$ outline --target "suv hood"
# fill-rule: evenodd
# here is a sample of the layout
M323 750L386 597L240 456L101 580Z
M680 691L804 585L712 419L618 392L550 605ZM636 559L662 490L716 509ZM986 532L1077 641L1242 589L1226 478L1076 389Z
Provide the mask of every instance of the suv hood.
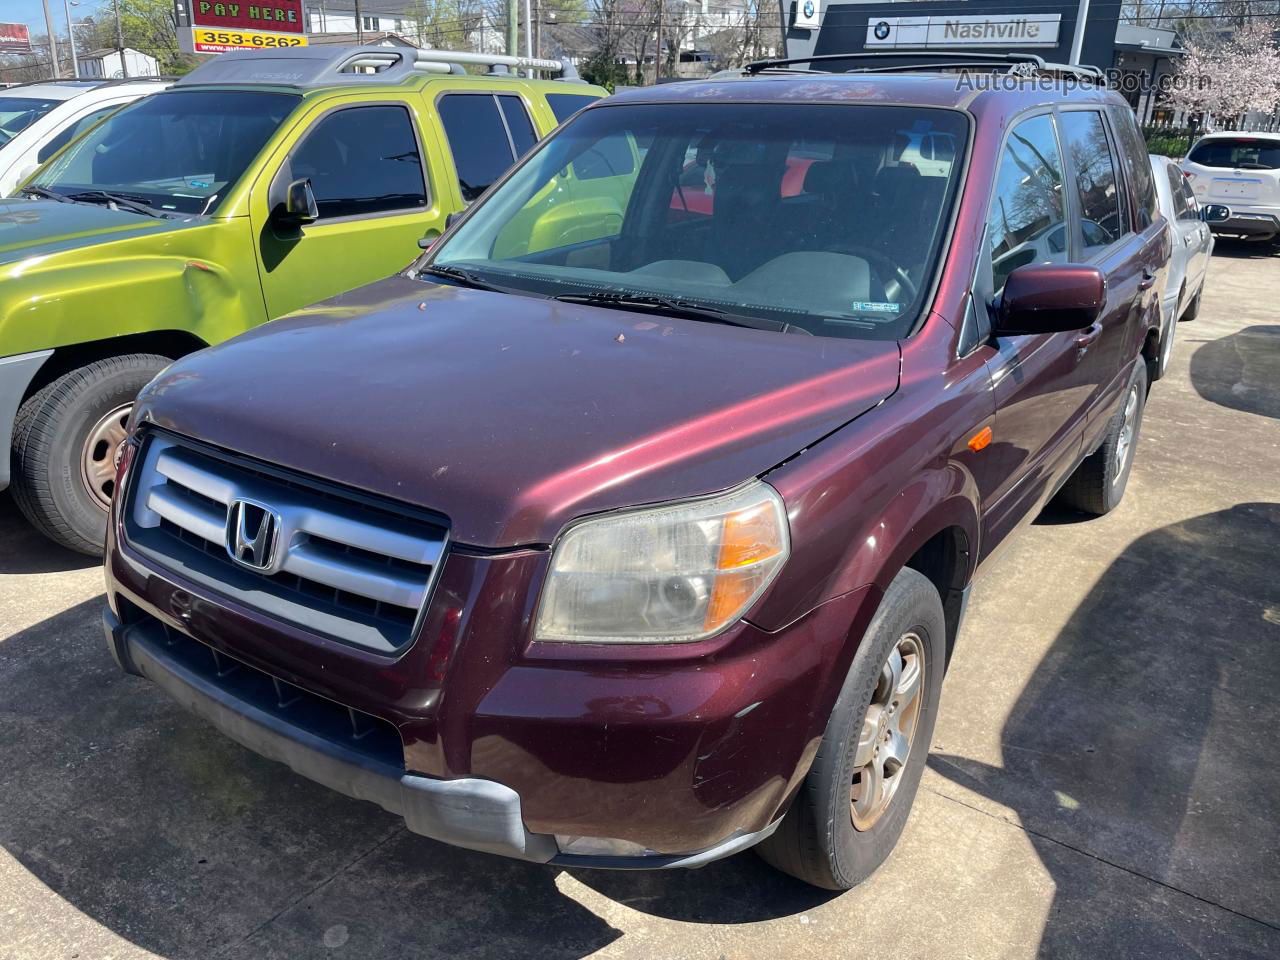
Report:
M567 522L583 514L721 491L761 474L885 399L898 387L900 356L897 343L788 335L432 284L397 276L349 293L179 361L151 383L139 399L134 422L148 422L267 462L447 514L455 542L490 548L549 543Z
M149 234L179 228L187 221L177 219L158 219L123 210L113 210L104 205L31 199L0 200L0 265L142 234Z

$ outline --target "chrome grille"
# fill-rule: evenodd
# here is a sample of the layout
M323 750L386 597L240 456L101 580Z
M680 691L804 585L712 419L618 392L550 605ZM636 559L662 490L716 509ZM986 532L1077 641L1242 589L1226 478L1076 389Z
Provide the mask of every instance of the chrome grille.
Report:
M239 460L156 433L149 437L129 485L126 530L130 543L156 559L246 604L313 630L381 652L391 652L406 643L429 594L447 542L446 527L285 475L265 471ZM251 567L233 557L232 506L239 501L267 507L271 518L274 549L262 569Z

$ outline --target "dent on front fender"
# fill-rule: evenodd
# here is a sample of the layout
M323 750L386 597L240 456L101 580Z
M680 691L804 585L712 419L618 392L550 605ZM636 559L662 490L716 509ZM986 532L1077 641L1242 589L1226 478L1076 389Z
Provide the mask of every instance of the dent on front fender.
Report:
M155 331L183 330L206 343L216 343L266 319L247 225L225 220L153 236L134 237L19 260L0 268L0 357Z

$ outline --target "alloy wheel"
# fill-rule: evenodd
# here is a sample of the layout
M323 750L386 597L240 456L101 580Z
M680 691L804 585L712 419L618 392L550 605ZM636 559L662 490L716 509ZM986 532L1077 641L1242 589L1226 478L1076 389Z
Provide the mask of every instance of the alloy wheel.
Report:
M81 476L86 489L97 504L105 511L109 508L114 489L116 472L126 437L126 426L131 410L132 404L125 404L110 411L100 418L91 430L84 444L81 461Z
M1115 471L1111 482L1117 485L1125 473L1125 469L1132 451L1139 400L1137 389L1134 385L1130 390L1125 402L1122 428L1117 442L1115 454Z
M854 771L850 797L850 812L854 829L861 831L869 830L887 809L904 777L919 720L926 666L923 642L917 633L909 632L901 637L888 654L863 722L853 762Z

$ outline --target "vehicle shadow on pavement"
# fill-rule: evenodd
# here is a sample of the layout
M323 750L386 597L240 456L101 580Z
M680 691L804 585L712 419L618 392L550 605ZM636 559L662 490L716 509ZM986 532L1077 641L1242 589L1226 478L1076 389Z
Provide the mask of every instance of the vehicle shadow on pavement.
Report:
M1280 503L1246 503L1160 528L1137 539L1119 556L1072 616L1022 692L1001 733L1003 765L995 766L948 754L931 755L929 766L949 783L942 792L1001 816L1011 809L1028 833L1056 889L1040 944L1040 957L1224 956L1208 904L1218 904L1242 916L1243 939L1259 941L1256 956L1267 956L1280 925L1280 857L1276 829L1280 816L1280 618ZM1166 909L1144 913L1132 873L1168 885ZM1098 872L1080 854L1121 868Z
M1190 376L1194 388L1203 398L1228 408L1280 420L1280 324L1252 325L1230 335L1204 343L1193 354L1190 361Z
M101 564L101 560L71 551L53 543L30 526L19 511L11 496L6 492L0 492L0 575L61 572L85 568Z
M1271 242L1261 241L1248 241L1230 237L1219 237L1214 240L1213 256L1217 258L1232 259L1270 259L1276 252Z

